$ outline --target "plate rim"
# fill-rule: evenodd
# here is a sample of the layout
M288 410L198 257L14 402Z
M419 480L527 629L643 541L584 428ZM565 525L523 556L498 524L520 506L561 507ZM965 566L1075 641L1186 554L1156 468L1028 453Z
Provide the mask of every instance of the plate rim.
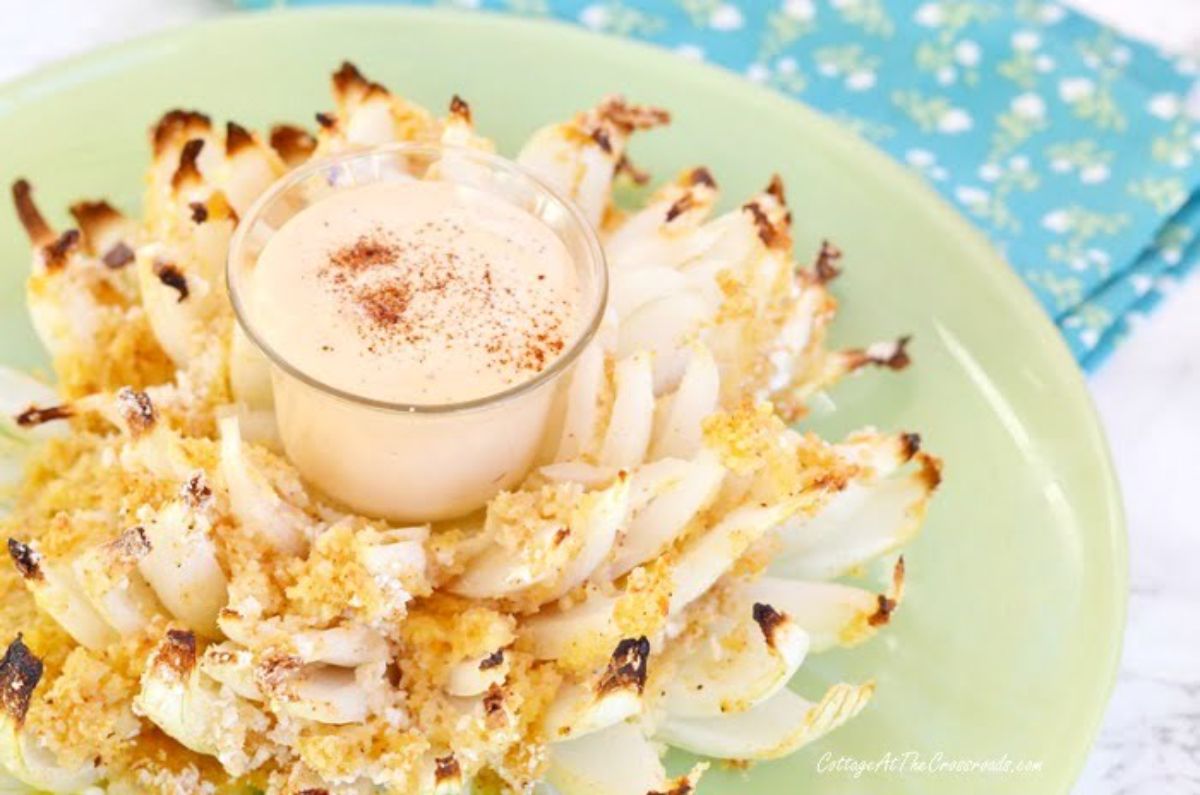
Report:
M972 256L963 258L958 266L972 269L998 291L991 296L1001 302L1004 313L1028 329L1047 350L1057 378L1062 380L1073 410L1082 409L1078 451L1085 451L1102 475L1104 527L1091 529L1099 544L1108 545L1113 565L1106 577L1117 591L1109 630L1111 637L1102 668L1103 689L1091 707L1088 723L1080 735L1085 738L1066 765L1071 774L1070 782L1077 782L1098 737L1119 673L1127 624L1129 589L1128 527L1121 490L1108 440L1084 375L1058 330L1026 284L980 230L945 198L880 148L802 100L754 83L736 72L707 62L687 61L663 47L635 39L592 31L558 18L531 17L495 11L352 3L332 6L277 7L234 11L105 44L52 62L0 84L0 121L21 110L22 100L52 93L55 85L118 56L152 51L192 36L214 35L229 27L269 28L280 19L299 17L322 18L334 23L345 18L377 17L435 19L449 24L486 25L513 29L540 28L546 33L592 42L669 64L695 84L718 82L747 93L776 112L801 116L804 123L876 169L917 203L922 204Z

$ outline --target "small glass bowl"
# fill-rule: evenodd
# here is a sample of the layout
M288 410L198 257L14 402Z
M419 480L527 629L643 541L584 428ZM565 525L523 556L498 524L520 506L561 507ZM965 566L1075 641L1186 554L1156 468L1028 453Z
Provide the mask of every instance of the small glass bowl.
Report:
M269 372L277 424L285 451L304 478L330 496L363 514L395 520L423 522L458 517L479 508L498 492L519 482L534 462L556 410L565 377L594 336L604 313L607 297L607 272L602 249L594 230L575 207L514 162L470 149L410 144L399 144L319 160L291 172L274 184L249 209L232 239L227 267L227 284L239 331L262 355ZM372 183L413 179L444 180L479 190L533 214L558 235L572 258L581 292L577 330L560 356L538 374L502 392L458 403L424 404L391 403L343 391L298 368L269 346L255 321L250 300L256 261L273 235L301 210L339 191Z

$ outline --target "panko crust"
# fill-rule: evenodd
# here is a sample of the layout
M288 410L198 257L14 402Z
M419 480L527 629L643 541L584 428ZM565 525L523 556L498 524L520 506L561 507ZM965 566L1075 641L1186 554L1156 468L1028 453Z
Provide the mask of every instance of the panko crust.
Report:
M0 709L64 769L95 766L116 791L219 794L255 787L271 795L356 795L368 791L441 795L473 784L487 792L529 792L553 764L551 718L568 693L581 694L584 718L604 719L596 704L637 704L625 717L652 731L662 687L679 661L663 648L685 642L735 656L763 642L776 653L795 626L778 606L755 601L746 630L709 641L742 584L763 576L781 542L750 519L728 532L726 553L709 580L688 587L684 562L711 563L706 544L731 514L809 519L845 491L892 476L873 457L847 454L850 445L891 450L887 465L909 466L925 500L941 481L940 461L921 450L919 436L863 433L836 445L790 428L811 395L864 366L900 370L910 362L908 339L839 351L824 349L836 301L826 288L843 269L841 250L827 240L805 268L793 261L792 216L781 177L716 220L717 181L706 167L689 168L654 192L643 211L616 207L605 192L593 209L605 246L628 225L644 225L650 251L678 256L712 310L684 342L697 356L665 375L644 349L646 450L635 466L605 458L606 431L624 404L620 322L606 319L587 416L569 464L585 476L556 478L547 468L458 523L402 528L347 512L312 488L278 452L269 408L239 403L231 372L234 325L220 277L228 236L260 187L307 160L393 140L493 146L474 131L474 109L456 94L441 118L393 93L347 61L331 76L334 110L317 114L317 131L281 123L262 135L231 121L218 126L200 111L172 109L153 126L144 215L135 221L101 198L70 207L77 228L56 230L41 212L25 179L11 187L17 215L33 245L27 299L49 335L61 403L29 406L11 421L19 433L41 433L0 530L8 544L9 564L0 567L0 638L10 641L0 666ZM673 465L720 475L653 553L616 568L615 551L639 514L679 484L645 474L657 461L650 441L693 374L703 393L706 360L715 380L687 440ZM627 155L629 136L669 123L670 112L615 95L534 137L567 169L571 191L596 187L584 177L650 179ZM550 655L530 636L532 619L600 606L606 619ZM850 646L888 624L902 597L905 563L900 557L889 589L840 628L839 642ZM243 510L239 476L300 527L294 549L275 544L260 530L272 517ZM453 590L482 560L509 555L523 583L471 596ZM608 531L610 549L577 577L564 574L582 556L597 525ZM217 436L234 418L244 440L235 469ZM663 782L648 795L693 793L699 769ZM160 313L187 313L187 332L168 342ZM708 261L690 244L720 237L727 261ZM82 338L62 308L76 300L88 310ZM206 615L182 617L215 591L221 601ZM187 562L206 559L207 581L193 582ZM595 518L616 503L622 511L607 525Z

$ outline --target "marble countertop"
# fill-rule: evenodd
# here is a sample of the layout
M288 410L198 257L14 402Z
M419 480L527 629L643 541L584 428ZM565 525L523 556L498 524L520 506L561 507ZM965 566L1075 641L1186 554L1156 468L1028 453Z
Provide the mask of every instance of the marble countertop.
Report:
M1101 732L1074 795L1166 795L1200 793L1200 620L1200 578L1195 574L1200 556L1200 513L1189 504L1200 484L1200 278L1200 274L1172 289L1165 303L1151 316L1139 320L1131 337L1089 383L1107 431L1123 487L1129 522L1131 561L1129 615L1121 673ZM230 3L220 0L41 0L23 5L21 17L10 17L0 32L0 80L8 79L42 64L107 43L228 11ZM1126 31L1176 51L1200 53L1200 1L1186 0L1068 0L1073 5Z

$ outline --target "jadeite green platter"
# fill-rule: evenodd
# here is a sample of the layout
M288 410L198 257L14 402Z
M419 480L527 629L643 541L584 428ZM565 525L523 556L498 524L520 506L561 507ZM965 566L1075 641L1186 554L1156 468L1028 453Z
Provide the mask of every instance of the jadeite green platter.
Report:
M0 88L0 182L31 178L40 204L65 224L65 206L76 198L105 196L136 210L147 153L145 130L165 108L195 107L248 124L311 119L314 111L330 107L326 76L346 57L394 90L440 110L455 91L470 100L479 126L511 154L530 131L614 91L671 108L672 127L636 139L634 159L664 179L687 165L709 164L729 205L764 185L774 170L784 175L795 214L799 252L807 256L827 236L846 250L846 270L835 286L842 305L833 341L851 345L911 332L914 365L901 374L869 373L840 386L812 428L834 436L864 424L920 431L928 449L944 457L946 478L921 537L907 550L908 596L889 631L866 646L812 658L794 685L810 693L832 680L877 680L877 698L853 723L788 759L741 771L714 767L701 793L841 793L959 795L1066 793L1078 773L1100 722L1118 660L1126 599L1126 545L1119 498L1104 439L1079 372L1040 308L984 239L917 179L847 131L802 106L722 72L653 49L552 24L486 15L374 8L243 15L202 24L87 55ZM12 212L0 211L0 364L45 367L22 305L28 246ZM880 763L860 775L828 768L841 758ZM992 764L994 770L947 771L948 762ZM1022 760L1039 768L1018 773Z

